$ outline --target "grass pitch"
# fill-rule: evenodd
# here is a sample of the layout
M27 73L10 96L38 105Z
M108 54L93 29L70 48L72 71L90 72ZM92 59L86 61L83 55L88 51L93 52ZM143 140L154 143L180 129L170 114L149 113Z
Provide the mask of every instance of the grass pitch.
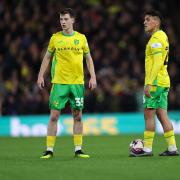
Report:
M163 136L156 136L154 140L154 157L144 157L132 158L128 157L128 148L129 144L133 139L142 138L142 136L134 135L121 135L119 136L88 136L84 137L84 150L92 157L88 159L79 159L74 157L72 137L58 137L57 140L53 159L41 159L39 158L44 150L45 138L8 138L0 137L0 180L76 180L114 180L118 179L125 180L136 179L140 180L143 179L150 180L156 179L160 180L179 179L180 157L159 157L158 154L166 149L166 144ZM180 148L180 136L176 136L177 144Z

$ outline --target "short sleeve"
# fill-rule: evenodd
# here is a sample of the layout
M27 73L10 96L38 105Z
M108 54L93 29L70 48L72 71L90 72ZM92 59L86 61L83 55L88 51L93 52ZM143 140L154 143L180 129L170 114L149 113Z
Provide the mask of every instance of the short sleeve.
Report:
M51 55L53 53L55 48L54 43L54 38L53 37L55 36L51 36L48 47L48 51Z
M84 35L83 48L83 52L84 54L88 54L90 51L88 43L86 37Z

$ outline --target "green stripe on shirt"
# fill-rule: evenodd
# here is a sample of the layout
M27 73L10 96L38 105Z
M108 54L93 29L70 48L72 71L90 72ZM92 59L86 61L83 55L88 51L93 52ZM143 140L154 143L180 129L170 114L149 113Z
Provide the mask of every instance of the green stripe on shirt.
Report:
M158 54L160 54L161 53L162 55L162 51L156 51L158 52L154 52L153 55Z

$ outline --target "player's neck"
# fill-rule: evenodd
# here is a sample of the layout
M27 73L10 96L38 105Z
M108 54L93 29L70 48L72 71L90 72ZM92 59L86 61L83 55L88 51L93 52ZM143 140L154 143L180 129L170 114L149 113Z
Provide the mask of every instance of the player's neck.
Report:
M72 29L66 29L68 30L63 30L63 34L66 35L73 35L74 34L74 30Z
M160 30L159 27L158 28L154 28L150 33L152 35L156 32Z

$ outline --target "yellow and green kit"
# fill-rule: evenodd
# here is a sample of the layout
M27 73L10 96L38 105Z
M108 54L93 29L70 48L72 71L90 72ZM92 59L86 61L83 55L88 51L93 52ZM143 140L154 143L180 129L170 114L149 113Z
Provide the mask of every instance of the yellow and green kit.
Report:
M51 109L60 109L64 108L65 104L69 101L72 108L75 109L82 109L84 104L84 83L83 60L83 56L90 52L87 40L84 34L82 34L76 31L69 35L65 34L61 31L53 34L50 40L48 47L48 52L53 55L51 70L52 82L52 87L49 104Z
M151 91L150 89L151 97L148 97L144 96L144 101L143 99L144 107L147 108L156 108L154 109L160 108L167 109L167 98L170 85L170 80L169 75L167 71L168 62L169 46L168 38L165 32L161 30L159 30L152 34L152 35L148 42L146 46L145 57L145 86L147 85L151 85Z

